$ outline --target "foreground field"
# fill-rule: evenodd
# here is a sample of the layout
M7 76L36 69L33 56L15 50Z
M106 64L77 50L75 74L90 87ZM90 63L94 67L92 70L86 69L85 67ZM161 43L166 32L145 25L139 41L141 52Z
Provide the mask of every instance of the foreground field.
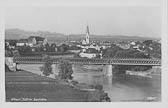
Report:
M6 72L5 82L6 82L5 86L6 92L6 101L9 102L21 102L19 101L38 102L42 101L51 102L86 102L88 99L88 93L89 92L76 89L68 85L64 84L60 84L57 80L37 75L29 72L22 71L20 72Z

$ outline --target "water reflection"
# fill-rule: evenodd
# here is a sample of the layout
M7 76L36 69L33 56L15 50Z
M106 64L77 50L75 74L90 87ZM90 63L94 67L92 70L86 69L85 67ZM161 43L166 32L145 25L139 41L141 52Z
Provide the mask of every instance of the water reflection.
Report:
M161 80L160 76L156 76L152 78L136 76L132 76L123 74L118 75L114 73L112 77L104 76L102 71L86 71L82 70L80 65L75 65L74 72L74 79L79 81L80 82L90 84L102 84L104 88L105 92L107 92L109 95L112 101L137 101L146 99L149 97L156 97L158 101L160 100L161 96Z

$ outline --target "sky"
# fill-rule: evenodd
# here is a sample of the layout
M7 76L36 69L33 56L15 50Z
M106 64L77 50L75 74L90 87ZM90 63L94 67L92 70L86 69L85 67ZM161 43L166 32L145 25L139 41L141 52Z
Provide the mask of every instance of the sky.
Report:
M157 6L61 6L39 7L35 6L33 7L28 6L26 7L11 7L6 9L5 22L5 28L8 29L13 28L17 28L30 31L39 31L37 30L54 32L66 34L82 34L86 33L86 26L89 25L89 28L90 34L101 35L125 35L130 36L161 37L161 22L162 24L161 18L162 20L161 13L161 8Z

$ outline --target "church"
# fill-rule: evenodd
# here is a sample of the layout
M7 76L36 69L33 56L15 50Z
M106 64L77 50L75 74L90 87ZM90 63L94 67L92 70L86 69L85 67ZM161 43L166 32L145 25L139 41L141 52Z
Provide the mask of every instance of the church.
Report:
M82 41L82 45L88 45L90 40L89 39L90 34L89 33L89 26L87 24L86 35L86 36L84 40Z

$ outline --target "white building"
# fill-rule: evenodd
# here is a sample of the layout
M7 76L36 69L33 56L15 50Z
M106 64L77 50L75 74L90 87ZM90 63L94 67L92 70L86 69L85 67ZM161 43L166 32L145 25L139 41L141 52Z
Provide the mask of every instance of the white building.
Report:
M89 58L89 59L97 57L96 56L96 54L92 53L87 53L81 52L79 55L80 57L85 58Z
M28 40L26 39L20 39L16 44L16 46L22 46L26 45L27 47L28 43Z
M132 45L136 45L136 43L134 42L129 43Z

